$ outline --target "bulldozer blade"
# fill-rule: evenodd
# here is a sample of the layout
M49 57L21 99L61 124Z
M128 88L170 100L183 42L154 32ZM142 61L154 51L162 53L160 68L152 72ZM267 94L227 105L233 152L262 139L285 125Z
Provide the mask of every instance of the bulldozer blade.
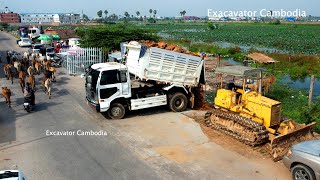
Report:
M273 158L274 161L278 161L282 159L285 154L286 156L286 154L291 147L293 145L303 141L311 140L315 139L315 138L312 132L313 129L316 124L317 123L313 122L312 123L296 129L293 131L287 134L276 136L272 139L271 140L270 144L271 150L271 154Z

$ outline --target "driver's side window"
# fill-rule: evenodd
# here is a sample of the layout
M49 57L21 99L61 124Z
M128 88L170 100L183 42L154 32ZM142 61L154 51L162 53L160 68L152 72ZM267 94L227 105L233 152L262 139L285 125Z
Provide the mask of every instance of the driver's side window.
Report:
M100 81L100 85L103 85L116 84L121 82L119 75L119 71L117 70L109 70L111 71L106 71L102 72L101 78Z

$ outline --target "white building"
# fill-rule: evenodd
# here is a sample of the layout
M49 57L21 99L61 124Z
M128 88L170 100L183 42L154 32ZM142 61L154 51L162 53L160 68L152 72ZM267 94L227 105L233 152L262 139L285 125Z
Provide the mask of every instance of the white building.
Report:
M22 23L35 23L39 24L54 23L71 24L75 24L80 23L80 14L68 13L20 13L21 24Z

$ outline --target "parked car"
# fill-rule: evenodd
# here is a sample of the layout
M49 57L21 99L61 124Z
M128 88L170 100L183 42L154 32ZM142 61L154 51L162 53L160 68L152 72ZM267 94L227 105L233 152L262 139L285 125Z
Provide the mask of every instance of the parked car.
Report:
M320 140L312 140L310 141L306 141L299 143L295 145L288 151L287 155L283 157L283 162L286 167L290 169L292 176L294 180L302 179L311 180L320 180Z
M29 50L29 52L30 54L35 53L40 53L40 49L44 46L41 44L33 44Z
M18 43L19 46L22 47L30 47L32 45L32 41L28 38L21 38L19 42Z
M27 180L27 178L23 173L22 171L18 170L0 170L0 179L9 180Z

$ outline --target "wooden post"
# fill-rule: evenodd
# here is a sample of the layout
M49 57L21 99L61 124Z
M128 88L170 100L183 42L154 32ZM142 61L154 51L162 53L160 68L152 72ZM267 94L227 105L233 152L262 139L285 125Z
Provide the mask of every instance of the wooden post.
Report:
M312 75L311 78L310 86L309 97L308 106L310 110L312 106L312 100L314 85L315 79L315 75Z

